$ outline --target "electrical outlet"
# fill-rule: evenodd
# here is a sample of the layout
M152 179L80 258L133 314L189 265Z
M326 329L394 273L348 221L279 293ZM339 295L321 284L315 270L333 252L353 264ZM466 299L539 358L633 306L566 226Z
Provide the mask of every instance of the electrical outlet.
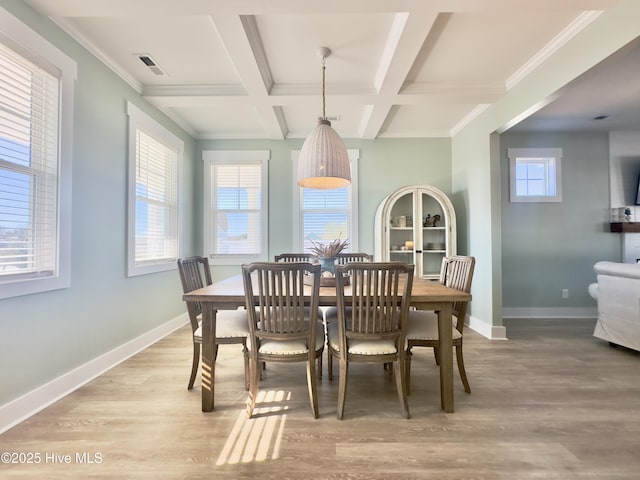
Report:
M568 299L569 297L569 290L567 289L562 289L562 298L564 299Z

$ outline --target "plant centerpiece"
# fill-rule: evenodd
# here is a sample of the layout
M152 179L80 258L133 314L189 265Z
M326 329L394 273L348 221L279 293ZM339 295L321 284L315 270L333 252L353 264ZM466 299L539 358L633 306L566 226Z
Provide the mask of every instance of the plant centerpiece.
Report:
M348 247L349 243L348 239L344 240L336 239L329 243L323 244L311 240L312 247L311 251L318 259L320 263L323 276L327 273L331 276L335 276L335 262L337 255L344 251Z

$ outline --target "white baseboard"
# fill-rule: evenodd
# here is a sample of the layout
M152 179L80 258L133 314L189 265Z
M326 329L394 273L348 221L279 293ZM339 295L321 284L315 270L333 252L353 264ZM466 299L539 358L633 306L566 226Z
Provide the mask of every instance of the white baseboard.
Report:
M0 407L0 434L8 430L104 373L112 368L188 323L188 317L185 313L146 333L108 352L13 400Z
M503 308L503 318L522 318L534 320L536 319L563 318L592 320L596 318L598 313L596 307L546 307L544 308ZM495 326L487 323L472 316L468 316L465 323L469 328L489 339L494 340L507 340L506 326Z
M503 318L511 318L530 319L534 322L536 319L565 318L591 320L597 318L597 307L550 307L548 308L503 308ZM491 340L507 340L506 326L493 326L471 316L467 318L466 325L473 330Z
M593 319L597 318L597 307L546 307L532 308L524 307L522 308L519 307L515 308L503 308L503 318L530 318L532 319L539 318L543 319L548 318L576 318Z
M467 319L466 325L473 330L489 339L494 340L506 340L506 328L503 326L495 326L491 325L472 316L468 316Z

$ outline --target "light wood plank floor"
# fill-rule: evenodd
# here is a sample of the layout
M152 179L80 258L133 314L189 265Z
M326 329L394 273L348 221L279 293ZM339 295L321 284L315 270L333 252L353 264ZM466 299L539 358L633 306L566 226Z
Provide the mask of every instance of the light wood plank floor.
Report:
M344 421L336 420L337 378L331 383L326 375L319 381L320 419L313 420L308 400L303 365L269 365L262 386L264 415L252 420L245 419L242 359L238 345L222 346L218 359L215 412L201 413L199 380L192 391L186 391L191 356L189 330L182 329L43 411L0 436L0 452L38 452L41 456L40 465L0 465L0 478L97 478L174 479L178 478L271 479L510 479L576 479L637 480L640 476L640 357L634 352L613 348L591 336L593 321L563 320L507 321L509 341L490 341L470 331L465 336L465 360L472 390L467 396L455 372L456 413L446 414L439 409L438 377L431 350L415 348L412 389L409 399L412 419L403 420L392 380L379 366L357 365L351 369ZM59 463L66 454L71 457L71 464Z

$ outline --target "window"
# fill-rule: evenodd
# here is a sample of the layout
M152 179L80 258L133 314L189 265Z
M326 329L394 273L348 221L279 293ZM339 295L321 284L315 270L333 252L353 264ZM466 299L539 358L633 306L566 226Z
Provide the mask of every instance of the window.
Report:
M305 188L300 188L296 182L299 151L292 152L292 157L294 164L294 206L295 246L302 251L310 252L312 245L311 241L326 243L336 239L349 239L349 251L358 251L357 220L357 175L357 166L359 154L359 150L347 150L351 163L351 172L352 182L350 186L336 189L324 190Z
M561 181L561 166L562 150L557 148L519 148L517 149L508 149L508 155L510 162L510 202L562 202Z
M73 88L76 75L76 64L56 48L4 10L0 10L0 298L4 298L69 287L70 283L71 199L71 167L73 108Z
M250 151L203 151L203 159L205 164L204 187L204 242L206 253L215 265L234 265L261 260L267 260L268 254L268 163L270 152L266 150L254 150Z
M140 275L174 269L179 255L179 244L180 198L179 181L184 147L183 142L132 104L128 102L129 128L128 247L128 276Z

